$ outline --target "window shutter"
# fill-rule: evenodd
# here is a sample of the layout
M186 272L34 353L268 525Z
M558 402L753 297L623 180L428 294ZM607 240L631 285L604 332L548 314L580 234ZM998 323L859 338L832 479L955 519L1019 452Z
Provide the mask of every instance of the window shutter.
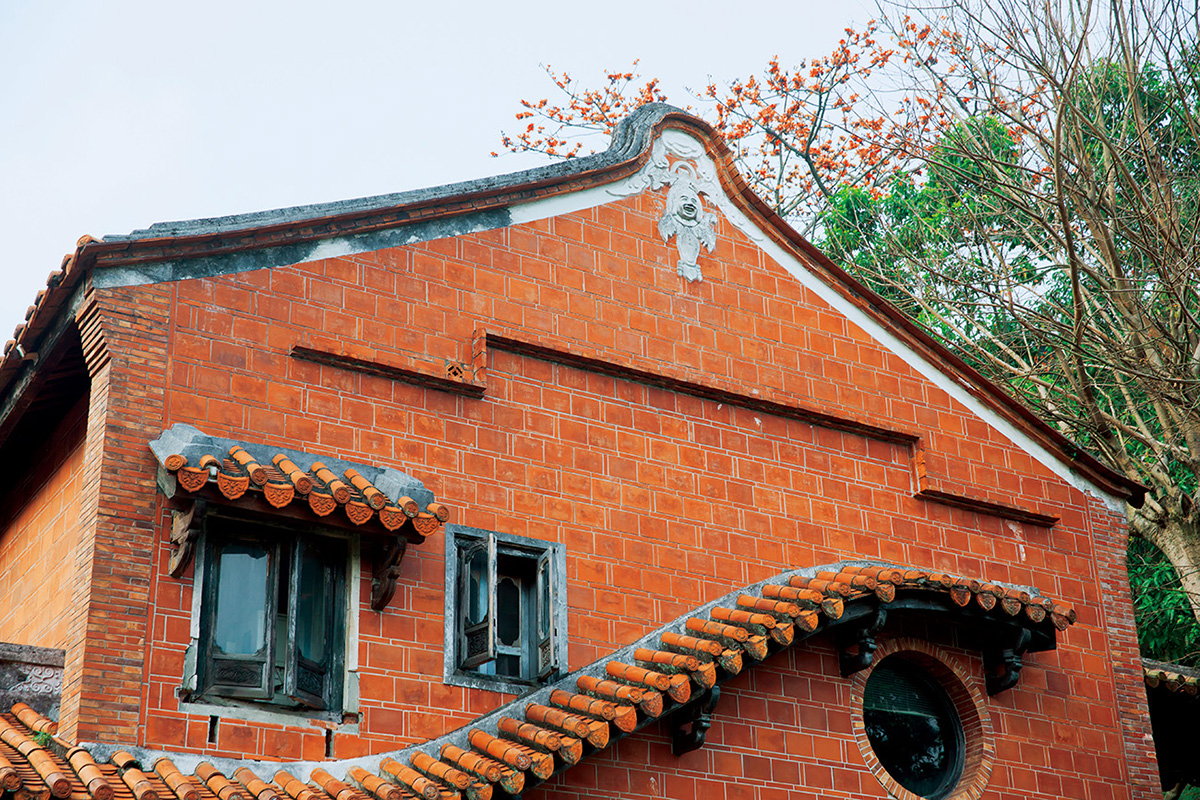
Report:
M496 656L496 540L494 536L488 536L487 540L473 542L462 549L459 567L459 597L460 661L462 668L470 669L494 660Z
M538 679L544 679L558 669L557 654L557 636L554 604L557 593L555 562L553 549L548 549L539 556L537 568L537 587L536 662Z
M292 700L313 708L323 709L327 706L331 688L333 655L336 650L334 618L341 605L335 563L327 552L308 540L298 538L292 552L288 607L286 649L284 664L284 694Z
M203 636L204 652L201 661L201 684L208 691L225 696L267 700L272 696L275 652L274 622L276 613L279 550L277 545L253 540L215 541L210 551L211 579L206 580L204 603L211 610Z

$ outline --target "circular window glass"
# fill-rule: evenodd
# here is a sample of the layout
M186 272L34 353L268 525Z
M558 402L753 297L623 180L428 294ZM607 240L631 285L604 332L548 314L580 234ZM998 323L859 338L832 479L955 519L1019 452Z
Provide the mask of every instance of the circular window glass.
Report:
M880 763L893 779L912 793L933 800L946 797L957 784L962 773L964 744L962 723L946 691L921 667L903 658L891 657L880 661L866 681L863 697L863 716L867 738Z

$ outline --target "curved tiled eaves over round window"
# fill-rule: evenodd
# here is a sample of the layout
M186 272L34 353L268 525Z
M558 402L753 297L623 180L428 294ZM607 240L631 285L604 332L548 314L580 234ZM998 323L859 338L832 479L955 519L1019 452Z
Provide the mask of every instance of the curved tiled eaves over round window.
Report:
M20 789L28 778L31 792L64 800L115 800L113 785L153 788L160 798L177 795L166 781L225 797L234 791L259 800L385 800L414 795L431 800L461 792L468 800L527 791L641 729L667 721L673 754L681 755L702 747L720 696L719 685L777 653L830 631L840 643L839 664L855 696L849 711L865 762L894 797L914 798L882 771L866 737L862 713L863 691L874 664L899 655L918 665L942 686L964 726L963 776L948 796L956 800L981 797L989 779L995 754L983 687L1001 693L1016 684L1023 653L1049 650L1077 618L1073 609L1031 589L995 585L981 580L877 564L846 562L790 570L707 603L568 675L521 696L436 739L373 757L283 764L226 759L200 763L192 776L182 775L167 752L144 753L145 764L113 745L89 744L86 750L59 739L53 748L39 744L37 733L54 730L56 724L25 707L0 717L0 751L15 768L0 771L0 785ZM922 614L984 627L982 665L994 661L985 678L974 674L979 663L957 660L924 641L902 638L878 641L887 615ZM92 754L111 763L91 764ZM58 753L75 753L70 763Z
M854 674L852 678L851 718L854 735L866 765L892 797L902 800L922 800L922 796L906 789L885 769L869 740L864 719L864 692L872 674L884 664L894 663L895 658L914 665L945 692L961 727L963 746L962 771L952 789L937 796L950 800L974 800L982 796L990 777L995 757L994 732L987 709L985 697L968 671L955 659L934 645L919 639L901 638L880 643L872 666Z

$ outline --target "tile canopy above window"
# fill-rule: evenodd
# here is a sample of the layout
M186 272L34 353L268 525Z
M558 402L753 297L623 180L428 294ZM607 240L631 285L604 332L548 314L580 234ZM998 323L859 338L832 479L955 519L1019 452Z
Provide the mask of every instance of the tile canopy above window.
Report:
M324 524L353 529L357 532L389 535L400 531L417 544L448 519L448 511L417 478L388 467L369 466L293 450L212 437L187 424L178 423L148 444L160 464L159 486L168 497L175 497L181 488L188 496L255 509L303 513L306 505L311 518Z
M190 561L209 503L238 509L242 515L267 520L289 517L362 537L364 557L375 564L371 608L382 611L392 599L400 564L409 543L420 544L449 518L449 512L418 479L392 468L357 464L323 456L209 436L189 425L177 423L148 445L159 463L158 485L174 506L171 540L175 548L168 570L173 577L181 576Z

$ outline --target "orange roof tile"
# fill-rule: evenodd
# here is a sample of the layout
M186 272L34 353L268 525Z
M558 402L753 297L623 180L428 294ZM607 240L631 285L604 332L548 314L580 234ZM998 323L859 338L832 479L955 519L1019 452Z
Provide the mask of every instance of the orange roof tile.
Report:
M1200 671L1180 665L1143 659L1144 683L1151 688L1160 688L1190 696L1200 695Z
M53 738L54 724L21 703L0 719L0 787L81 800L401 800L407 798L487 800L496 786L514 795L579 762L585 755L654 722L663 712L691 703L712 703L715 686L771 653L821 631L868 621L878 608L953 614L1029 631L1029 651L1053 649L1057 634L1075 621L1074 610L1032 591L922 571L854 564L786 573L775 580L751 586L711 603L549 686L513 701L457 731L413 748L351 762L329 762L305 775L299 765L229 762L224 772L211 762L199 763L193 776L184 775L165 753L144 764L125 751L93 746L93 751L111 753L108 764L97 765L86 751ZM1147 666L1146 679L1194 693L1200 678ZM893 589L882 596L877 589L885 583Z
M208 436L190 425L177 424L149 444L161 467L160 484L171 497L181 488L184 493L228 505L259 506L280 509L306 509L317 518L325 518L340 508L350 525L384 533L402 532L420 542L448 519L449 512L418 479L392 468L362 465L296 451L279 449Z

